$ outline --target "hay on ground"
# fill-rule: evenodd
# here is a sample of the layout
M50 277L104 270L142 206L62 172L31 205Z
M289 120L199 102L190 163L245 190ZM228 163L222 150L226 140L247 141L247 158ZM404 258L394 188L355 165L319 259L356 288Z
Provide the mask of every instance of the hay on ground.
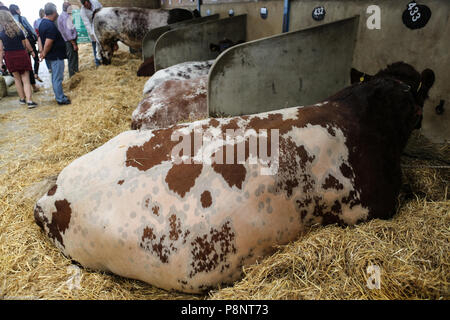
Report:
M112 65L95 68L90 45L80 46L81 72L63 84L74 104L60 108L55 103L37 108L35 113L24 112L1 118L4 124L20 115L28 124L27 128L19 132L11 132L7 137L7 142L0 141L0 193L0 298L67 299L279 299L422 299L449 298L449 229L450 203L447 199L448 172L443 169L404 169L405 183L401 196L399 214L389 221L376 220L353 227L342 228L335 226L314 229L299 240L281 248L279 252L245 269L245 277L232 287L216 290L205 296L190 295L164 291L142 282L85 269L79 270L79 287L73 281L74 269L67 269L73 264L50 241L34 223L33 208L39 187L46 188L41 181L56 175L73 160L95 149L121 132L129 129L131 114L141 98L141 92L146 80L135 75L140 62L139 57L120 51L114 56ZM366 270L370 263L381 267L381 290L369 290L366 285L368 277ZM432 160L425 160L404 158L404 164L414 161L424 164L434 164ZM447 157L447 147L438 148L439 156ZM39 142L32 145L27 144L30 137L39 137Z

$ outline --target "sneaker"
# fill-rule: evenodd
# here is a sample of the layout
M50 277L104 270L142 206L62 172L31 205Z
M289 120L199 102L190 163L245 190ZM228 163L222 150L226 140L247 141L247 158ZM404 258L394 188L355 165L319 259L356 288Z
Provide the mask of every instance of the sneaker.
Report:
M28 102L28 109L32 109L38 106L38 104L32 101L33 102Z
M65 100L61 102L57 102L59 106L60 105L67 105L71 104L71 101L69 100Z
M25 105L26 104L26 100L24 99L20 99L19 102L21 105Z
M40 82L44 82L43 81L36 73L35 75L35 79Z

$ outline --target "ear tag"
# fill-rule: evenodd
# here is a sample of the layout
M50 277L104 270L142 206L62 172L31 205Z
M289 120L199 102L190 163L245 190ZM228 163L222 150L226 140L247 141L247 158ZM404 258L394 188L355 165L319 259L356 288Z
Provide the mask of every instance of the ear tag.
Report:
M365 79L363 75L361 78L360 76L360 82L364 82Z
M418 93L421 88L422 84L422 82L420 82L417 90Z

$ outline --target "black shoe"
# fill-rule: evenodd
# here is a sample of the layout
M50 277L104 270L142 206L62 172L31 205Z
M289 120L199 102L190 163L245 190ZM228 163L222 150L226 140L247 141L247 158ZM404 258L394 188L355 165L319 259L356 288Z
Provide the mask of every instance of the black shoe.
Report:
M38 106L38 104L34 102L28 102L28 109L32 109Z
M66 100L62 102L58 102L57 101L58 105L67 105L71 104L71 101L70 100Z
M26 100L24 99L20 99L19 102L20 104L25 105L26 104Z

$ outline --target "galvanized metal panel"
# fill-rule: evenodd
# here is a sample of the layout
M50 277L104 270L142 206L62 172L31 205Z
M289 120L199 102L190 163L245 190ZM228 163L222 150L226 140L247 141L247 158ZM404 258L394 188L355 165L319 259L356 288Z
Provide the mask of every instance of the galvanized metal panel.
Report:
M196 24L219 19L219 14L214 14L214 15L197 18L180 22L157 28L150 30L145 36L143 40L142 46L142 50L143 60L147 59L154 55L154 50L156 42L160 36L162 36L164 33L178 28L185 27L192 24Z
M236 115L251 114L295 106L312 104L322 100L333 94L349 84L349 74L352 63L359 19L359 16L302 30L287 33L242 44L229 49L220 55L213 66L209 74L208 104L210 115Z
M155 48L155 70L163 69L176 64L188 61L200 61L214 59L217 57L217 52L211 52L209 47L211 43L217 43L222 40L227 39L236 42L240 40L246 40L246 15L240 15L234 17L187 26L166 32L157 40Z

